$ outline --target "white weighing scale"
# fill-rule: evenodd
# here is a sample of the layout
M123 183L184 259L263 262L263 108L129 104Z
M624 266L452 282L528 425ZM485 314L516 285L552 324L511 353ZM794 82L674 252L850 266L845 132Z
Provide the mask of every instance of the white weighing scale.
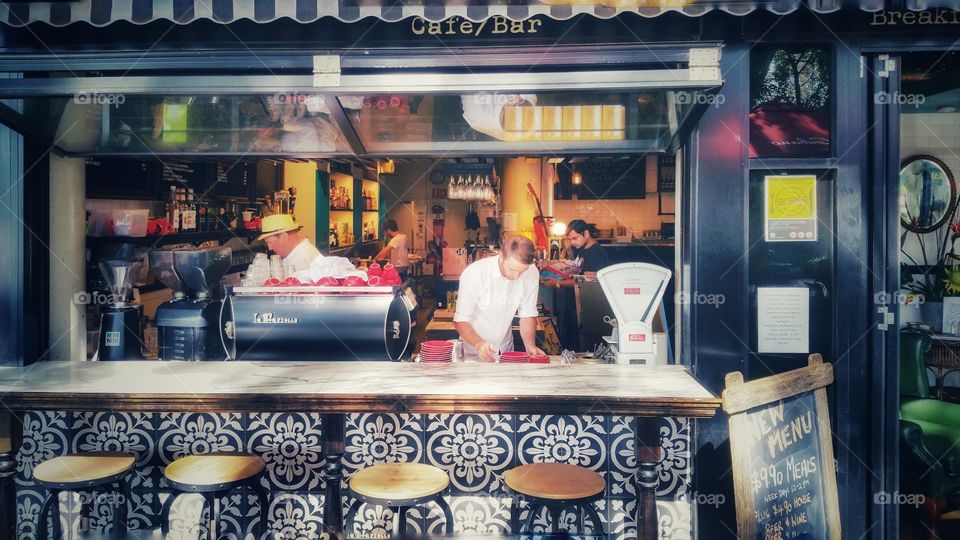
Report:
M667 364L666 355L658 354L658 343L660 336L654 335L653 324L672 273L669 269L648 263L623 263L607 267L597 272L597 278L616 318L611 336L603 336L604 341L608 344L617 364ZM662 339L670 339L667 335Z

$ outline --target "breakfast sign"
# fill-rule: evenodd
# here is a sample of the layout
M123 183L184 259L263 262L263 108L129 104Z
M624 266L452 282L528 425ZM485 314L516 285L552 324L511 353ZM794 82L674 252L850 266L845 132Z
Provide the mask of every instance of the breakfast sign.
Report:
M727 374L722 404L729 415L729 424L739 540L839 540L841 535L836 475L825 387L833 382L832 364L824 363L819 354L809 355L807 367L745 383L740 372Z

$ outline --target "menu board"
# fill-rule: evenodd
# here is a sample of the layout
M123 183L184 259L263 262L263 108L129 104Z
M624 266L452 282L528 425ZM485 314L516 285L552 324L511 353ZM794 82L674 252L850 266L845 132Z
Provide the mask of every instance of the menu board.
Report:
M823 363L820 355L810 355L808 367L746 383L739 372L728 374L726 388L723 394L724 407L730 415L730 433L739 539L744 540L840 539L840 529L836 477L825 389L833 380L832 365Z
M204 193L207 187L207 180L210 175L210 164L205 162L198 162L194 163L168 160L164 160L161 165L162 169L161 178L161 182L164 192L169 189L168 185L173 184L179 187L193 188L195 192Z
M86 190L87 198L155 199L157 195L157 170L155 162L144 159L122 158L86 158L85 163Z
M215 178L216 183L212 190L213 194L220 197L231 197L244 198L249 197L250 187L256 183L256 163L244 161L231 162L227 161L218 161L216 165Z

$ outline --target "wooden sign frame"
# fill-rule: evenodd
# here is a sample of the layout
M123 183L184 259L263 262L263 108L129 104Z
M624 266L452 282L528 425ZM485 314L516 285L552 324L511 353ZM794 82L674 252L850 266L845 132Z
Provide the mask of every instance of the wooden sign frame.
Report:
M841 540L841 532L836 473L826 389L834 380L832 365L824 362L820 354L811 354L808 358L808 366L803 368L745 383L741 372L728 373L725 378L725 389L722 394L723 408L728 413L737 522L737 535L739 540L755 540L756 530L755 509L750 477L751 463L750 447L751 429L746 413L751 409L810 392L814 393L817 422L817 434L822 454L822 476L825 511L826 537L830 540Z

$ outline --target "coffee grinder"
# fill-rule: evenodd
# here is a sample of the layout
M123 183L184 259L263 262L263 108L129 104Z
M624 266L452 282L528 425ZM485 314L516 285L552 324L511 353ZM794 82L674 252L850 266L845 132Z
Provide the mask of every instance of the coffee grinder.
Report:
M143 310L142 305L133 304L128 300L132 291L134 278L138 274L143 260L132 258L119 258L117 259L105 259L99 265L107 285L110 296L109 303L101 310L101 321L98 351L98 360L103 361L144 360L141 349L143 339L141 325Z
M151 269L156 277L173 290L174 298L158 307L155 323L158 329L159 356L161 360L184 360L189 361L222 360L226 357L219 335L218 327L222 301L219 297L219 281L231 266L232 250L223 246L209 249L154 250L150 252Z

